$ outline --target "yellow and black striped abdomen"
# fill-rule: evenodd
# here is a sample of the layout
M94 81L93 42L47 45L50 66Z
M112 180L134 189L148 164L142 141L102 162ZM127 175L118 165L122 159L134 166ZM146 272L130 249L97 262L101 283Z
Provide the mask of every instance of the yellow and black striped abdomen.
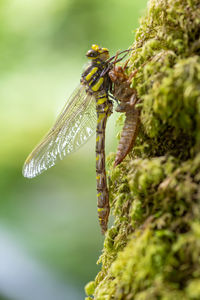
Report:
M105 162L105 132L107 120L108 116L112 113L112 103L108 100L108 96L104 91L98 95L96 99L97 118L96 139L96 172L97 192L98 208L98 212L99 222L102 229L102 234L107 230L107 226L110 208L109 203L109 196L106 177Z

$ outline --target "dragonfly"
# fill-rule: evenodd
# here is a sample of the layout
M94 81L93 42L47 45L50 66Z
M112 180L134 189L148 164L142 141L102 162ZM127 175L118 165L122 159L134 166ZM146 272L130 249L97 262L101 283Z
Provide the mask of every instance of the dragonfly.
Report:
M55 165L58 160L62 160L65 156L77 150L96 132L96 177L97 197L98 217L102 233L106 233L110 209L109 202L109 194L107 184L105 162L105 132L107 120L112 113L113 103L111 99L110 94L112 83L108 73L117 62L123 59L130 49L119 52L118 55L124 54L121 58L117 59L109 56L109 50L93 44L86 54L90 62L88 66L82 74L80 83L69 98L58 117L53 126L42 140L29 155L26 160L23 167L23 175L28 178L32 178L38 175Z

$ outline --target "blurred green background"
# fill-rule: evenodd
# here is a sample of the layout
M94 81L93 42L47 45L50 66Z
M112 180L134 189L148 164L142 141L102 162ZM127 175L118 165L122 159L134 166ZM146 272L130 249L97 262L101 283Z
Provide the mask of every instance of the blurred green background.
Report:
M98 271L97 260L101 252L103 242L97 218L95 171L95 139L93 138L77 152L67 157L55 167L33 180L22 178L21 170L25 158L54 122L56 116L67 98L79 82L81 73L86 62L85 53L93 43L109 48L112 56L118 49L123 50L129 47L134 39L134 31L138 26L139 17L144 13L148 0L109 0L105 1L83 0L46 0L40 1L28 0L0 0L0 129L0 245L0 299L21 300L53 300L84 299L84 285L95 277ZM114 134L107 139L107 152L115 151L117 142ZM114 127L111 121L110 129Z

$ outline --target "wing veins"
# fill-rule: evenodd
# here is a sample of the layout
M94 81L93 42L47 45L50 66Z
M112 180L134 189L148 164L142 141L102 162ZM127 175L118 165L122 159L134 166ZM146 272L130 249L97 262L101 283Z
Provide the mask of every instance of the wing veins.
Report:
M84 87L81 84L74 92L66 104L61 112L58 116L56 122L42 140L31 153L26 160L24 165L23 172L24 176L29 178L34 177L38 175L48 168L54 165L58 159L62 159L65 155L70 153L78 149L81 145L85 143L90 136L95 132L96 122L95 100L93 96L87 94Z

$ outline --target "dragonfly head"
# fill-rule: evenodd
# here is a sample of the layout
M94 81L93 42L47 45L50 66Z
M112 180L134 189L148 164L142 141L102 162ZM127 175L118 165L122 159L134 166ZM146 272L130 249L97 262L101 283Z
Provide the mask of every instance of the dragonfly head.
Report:
M109 57L109 52L107 48L102 48L97 45L92 45L91 49L86 53L86 56L90 59L94 59L92 60L98 59L102 59L100 60L106 61Z

